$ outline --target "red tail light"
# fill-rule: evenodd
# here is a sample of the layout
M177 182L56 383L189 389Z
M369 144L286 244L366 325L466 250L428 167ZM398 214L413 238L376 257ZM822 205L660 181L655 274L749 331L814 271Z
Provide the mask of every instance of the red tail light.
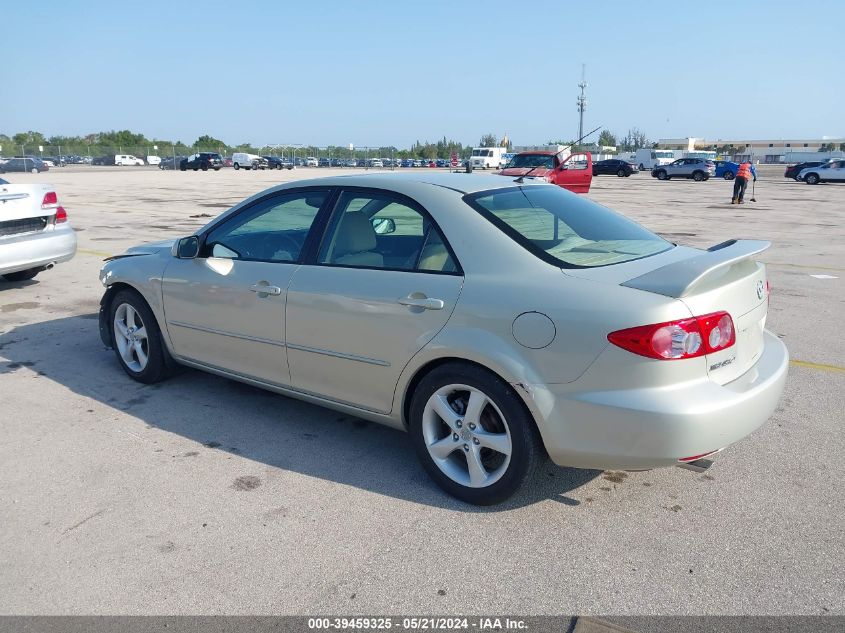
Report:
M62 223L67 222L68 217L66 212L62 206L58 206L55 215L54 220L54 224L58 224Z
M669 322L635 327L610 333L607 337L610 342L623 349L639 355L661 360L671 360L692 358L724 350L735 344L735 334L733 321L727 312L723 311L702 316Z
M41 208L44 209L54 208L57 204L57 194L51 191L46 193L43 198Z

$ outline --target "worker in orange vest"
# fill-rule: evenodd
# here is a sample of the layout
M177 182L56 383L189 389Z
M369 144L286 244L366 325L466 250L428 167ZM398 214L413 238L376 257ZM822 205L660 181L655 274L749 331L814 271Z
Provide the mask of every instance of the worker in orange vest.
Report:
M739 167L735 179L733 190L732 204L744 204L744 195L749 181L753 178L756 183L757 175L754 165L749 161L743 162Z

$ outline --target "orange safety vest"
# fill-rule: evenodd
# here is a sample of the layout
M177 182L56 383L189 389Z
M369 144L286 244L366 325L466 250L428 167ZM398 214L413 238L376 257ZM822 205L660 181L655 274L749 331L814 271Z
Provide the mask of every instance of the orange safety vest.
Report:
M737 178L743 178L747 180L745 181L751 180L752 176L751 169L751 164L746 162L741 164L736 175Z

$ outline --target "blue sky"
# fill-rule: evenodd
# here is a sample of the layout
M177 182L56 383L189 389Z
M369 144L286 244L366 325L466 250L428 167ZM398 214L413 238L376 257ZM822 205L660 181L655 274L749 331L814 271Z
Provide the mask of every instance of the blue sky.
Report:
M584 131L601 125L620 135L635 125L651 138L692 136L710 138L791 138L845 136L845 67L840 45L845 19L845 2L840 0L723 2L678 0L577 2L459 1L356 1L120 2L39 0L3 3L4 53L0 69L0 132L8 134L30 129L53 135L128 128L153 137L192 141L202 134L212 134L226 142L397 145L446 136L472 145L487 131L524 145L578 136L576 102L582 62L587 64L588 100Z

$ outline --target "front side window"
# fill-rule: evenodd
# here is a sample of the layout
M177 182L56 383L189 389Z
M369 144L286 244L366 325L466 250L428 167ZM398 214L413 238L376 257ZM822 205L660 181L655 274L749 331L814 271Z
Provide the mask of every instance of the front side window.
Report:
M564 268L594 267L620 263L650 256L671 249L673 245L618 213L555 186L528 186L508 188L468 195L463 198L467 203L518 243L545 261Z
M457 267L438 229L428 217L399 198L386 194L345 191L340 196L318 258L319 263L342 266L428 272L457 272Z
M320 208L328 196L326 189L304 192L278 194L260 202L224 222L209 233L205 241L203 256L275 262L295 262L299 260L308 234Z

